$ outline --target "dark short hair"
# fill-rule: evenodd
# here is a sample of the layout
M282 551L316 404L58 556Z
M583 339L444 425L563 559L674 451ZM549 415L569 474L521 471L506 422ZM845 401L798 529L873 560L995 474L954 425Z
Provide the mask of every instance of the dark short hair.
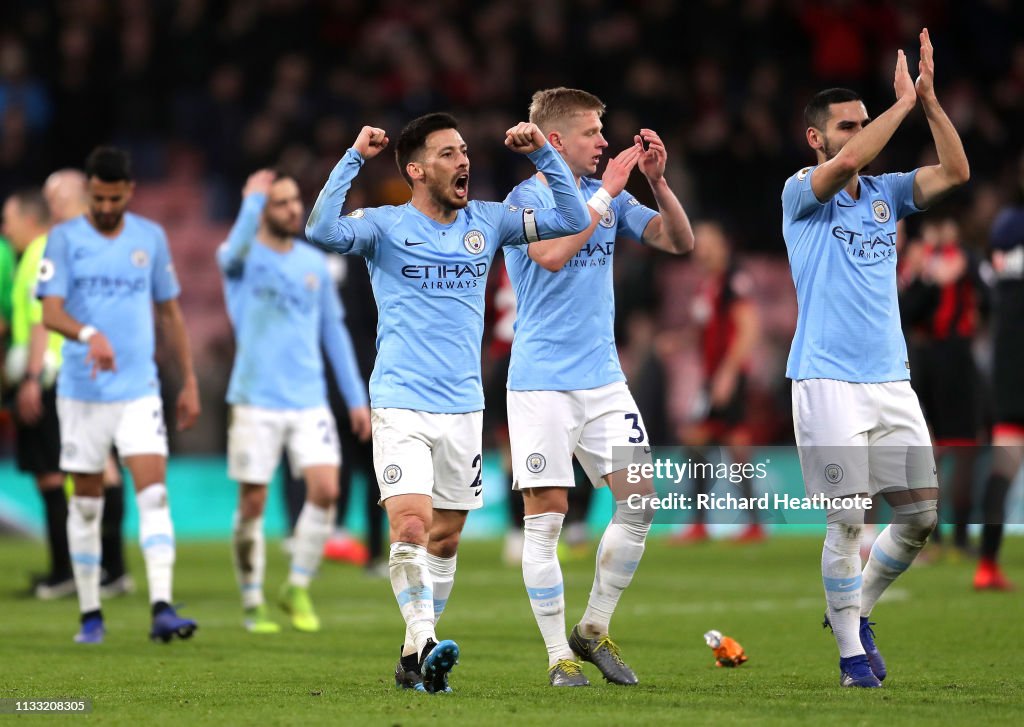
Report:
M132 167L130 155L124 150L109 146L101 146L94 149L86 159L84 170L87 178L95 177L104 182L132 181Z
M29 215L39 224L48 226L50 219L49 207L40 189L34 188L25 188L16 191L11 194L10 198L16 201L19 210L21 214Z
M271 169L273 176L273 183L284 180L292 180L298 187L298 177L290 171L276 167Z
M400 172L407 183L412 187L412 180L406 171L407 164L412 161L414 156L425 147L427 137L433 132L448 129L458 129L458 120L450 114L441 112L436 112L421 116L408 123L403 129L399 135L395 150L396 161Z
M862 101L862 97L854 91L846 88L831 88L819 92L813 96L805 108L804 117L807 126L822 130L830 115L829 107L834 104L856 101Z

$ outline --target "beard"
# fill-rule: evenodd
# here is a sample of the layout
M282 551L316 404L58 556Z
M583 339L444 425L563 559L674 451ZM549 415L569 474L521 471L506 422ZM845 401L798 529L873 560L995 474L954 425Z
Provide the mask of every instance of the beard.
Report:
M443 209L452 210L459 210L465 208L468 203L468 196L460 198L453 193L452 189L452 185L450 181L445 181L433 180L428 185L428 189L432 198L437 205Z
M113 213L102 213L92 212L91 215L93 221L98 230L105 233L112 232L118 227L122 220L124 211Z
M829 141L828 137L823 137L823 152L826 157L826 162L832 159L838 154L842 147L838 148L833 148ZM858 170L858 175L868 171L870 164L865 164L862 168Z
M266 221L267 228L273 236L284 238L290 238L295 237L299 234L300 228L298 218L294 221L279 222L268 217Z

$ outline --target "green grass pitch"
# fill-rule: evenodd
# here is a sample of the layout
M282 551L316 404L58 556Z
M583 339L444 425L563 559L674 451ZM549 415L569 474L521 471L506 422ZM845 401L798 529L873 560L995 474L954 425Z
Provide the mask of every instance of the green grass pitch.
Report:
M584 666L594 687L556 691L546 684L546 656L517 570L501 565L499 542L470 541L463 544L454 593L439 627L440 637L457 639L463 655L451 678L454 695L429 695L395 690L392 673L403 628L388 581L369 579L358 569L326 562L312 592L325 629L315 636L286 630L275 637L243 633L227 543L180 543L174 595L201 627L191 642L149 643L145 591L105 604L108 636L100 647L73 644L78 609L72 600L43 603L15 595L14 588L32 566L42 566L42 545L8 540L0 548L0 569L6 576L0 603L0 696L19 698L72 697L93 699L93 714L60 719L100 724L435 725L792 724L887 724L1020 723L1024 713L1024 602L1020 594L974 593L970 587L973 563L943 563L911 568L875 610L876 634L891 673L882 690L845 690L838 687L837 655L832 636L820 626L824 603L819 576L820 539L802 536L776 538L759 547L722 542L676 549L655 537L612 623L613 635L642 681L636 688L606 685L591 665ZM580 617L592 581L593 555L564 563L569 627ZM741 641L751 660L735 670L716 668L701 635L713 627ZM1010 577L1024 581L1024 538L1009 538L1003 560ZM274 597L287 562L277 543L268 544L268 598ZM141 587L144 571L134 545L131 568Z

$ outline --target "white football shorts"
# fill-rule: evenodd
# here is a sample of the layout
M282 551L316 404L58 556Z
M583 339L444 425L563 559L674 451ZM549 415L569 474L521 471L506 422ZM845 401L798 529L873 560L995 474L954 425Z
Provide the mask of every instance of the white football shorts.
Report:
M393 408L373 408L371 414L374 465L382 502L393 496L407 494L431 495L434 509L471 510L482 507L482 411L448 414Z
M574 487L572 456L576 456L594 487L605 486L604 477L627 467L632 463L649 463L651 446L643 419L625 382L616 382L594 389L571 391L507 391L507 397L514 489L538 487Z
M67 473L98 474L104 471L111 447L116 446L120 457L155 454L166 457L168 453L166 430L161 399L154 395L131 400L101 403L57 396L57 410L60 427L61 443L60 468Z
M236 404L232 408L228 436L229 478L242 483L268 485L280 461L283 451L286 447L293 474L298 477L305 468L313 466L340 466L340 447L334 418L330 410L325 406L302 409L270 409Z
M792 382L792 395L794 430L807 495L821 494L831 497L843 497L861 493L872 495L910 489L937 487L937 477L930 436L918 398L908 381L877 383L855 383L826 379L809 379Z

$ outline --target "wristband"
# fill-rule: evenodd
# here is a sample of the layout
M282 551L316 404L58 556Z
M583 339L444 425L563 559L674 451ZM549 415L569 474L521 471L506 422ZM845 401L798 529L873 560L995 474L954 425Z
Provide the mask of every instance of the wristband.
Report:
M587 202L587 205L595 211L603 218L608 212L612 203L612 197L604 187L600 187Z
M84 325L80 330L77 336L79 342L86 343L99 331L94 326L88 325Z

